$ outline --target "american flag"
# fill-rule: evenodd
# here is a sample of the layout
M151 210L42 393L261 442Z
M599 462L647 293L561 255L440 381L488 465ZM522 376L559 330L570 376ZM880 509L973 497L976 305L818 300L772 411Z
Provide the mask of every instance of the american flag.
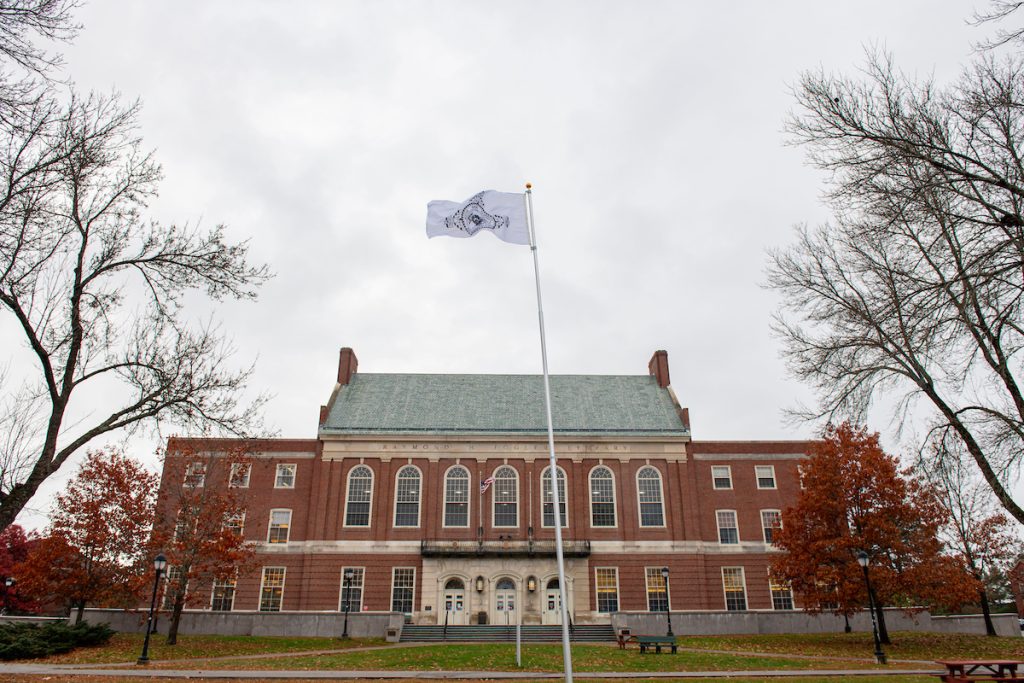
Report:
M481 482L480 489L480 493L482 494L486 492L490 486L495 481L493 476L491 476Z

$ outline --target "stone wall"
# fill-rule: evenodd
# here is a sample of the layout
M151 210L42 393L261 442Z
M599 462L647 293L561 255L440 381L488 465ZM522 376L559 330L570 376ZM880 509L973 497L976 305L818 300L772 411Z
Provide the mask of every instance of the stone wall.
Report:
M184 611L179 626L179 635L204 634L278 636L340 637L344 627L344 613L279 612L275 613ZM348 620L348 634L352 637L377 637L384 638L388 629L400 629L403 621L403 615L398 613L350 613ZM85 620L91 623L109 623L114 630L128 632L144 632L147 615L145 611L86 609ZM160 614L157 620L157 633L166 634L169 620L166 614Z

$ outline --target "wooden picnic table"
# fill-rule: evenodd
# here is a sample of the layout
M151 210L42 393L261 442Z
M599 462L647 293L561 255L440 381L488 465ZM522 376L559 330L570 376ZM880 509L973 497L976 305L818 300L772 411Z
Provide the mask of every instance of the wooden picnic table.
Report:
M942 681L1017 681L1024 682L1024 677L1018 677L1018 667L1024 663L1018 660L1002 660L988 659L986 660L937 660L937 663L946 667L946 673L939 675Z

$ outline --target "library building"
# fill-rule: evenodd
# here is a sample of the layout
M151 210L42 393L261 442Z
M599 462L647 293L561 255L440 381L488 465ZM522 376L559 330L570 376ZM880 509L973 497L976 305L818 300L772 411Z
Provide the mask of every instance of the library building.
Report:
M616 612L794 610L794 595L769 574L773 532L799 489L799 468L811 441L703 441L692 439L689 417L671 387L667 352L655 351L642 375L553 375L550 380L557 469L550 468L542 375L422 374L359 373L354 350L342 348L334 390L321 410L315 439L170 439L161 486L165 504L183 469L173 465L183 454L201 452L215 462L219 454L242 448L250 458L242 474L204 477L199 486L239 486L247 508L236 524L257 550L251 567L232 582L190 587L194 599L212 611L287 612L399 612L412 624L560 624L562 600L573 624L607 624ZM558 580L554 525L561 525L565 581Z

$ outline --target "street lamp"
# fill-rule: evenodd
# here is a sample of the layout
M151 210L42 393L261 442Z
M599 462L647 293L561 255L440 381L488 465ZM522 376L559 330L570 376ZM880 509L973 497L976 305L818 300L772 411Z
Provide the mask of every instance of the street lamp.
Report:
M669 569L666 567L662 567L661 572L665 586L666 598L667 632L667 637L674 637L671 621L669 584Z
M874 599L868 571L869 559L868 554L864 551L857 552L857 561L863 571L868 595L875 649L874 653L876 660L879 664L886 664L886 656L881 647L876 619Z
M155 577L150 609L146 627L146 633L142 653L137 661L137 665L145 665L149 663L148 650L151 632L151 627L153 622L157 592L161 575L167 564L165 556L161 553L154 558Z
M350 588L354 573L353 568L346 568L343 573L343 599L345 616L342 638L348 638L348 619L350 608Z
M14 585L15 585L16 581L13 577L6 577L4 582L5 586L4 599L4 606L3 613L7 615L10 611L9 603L10 599L10 594Z

